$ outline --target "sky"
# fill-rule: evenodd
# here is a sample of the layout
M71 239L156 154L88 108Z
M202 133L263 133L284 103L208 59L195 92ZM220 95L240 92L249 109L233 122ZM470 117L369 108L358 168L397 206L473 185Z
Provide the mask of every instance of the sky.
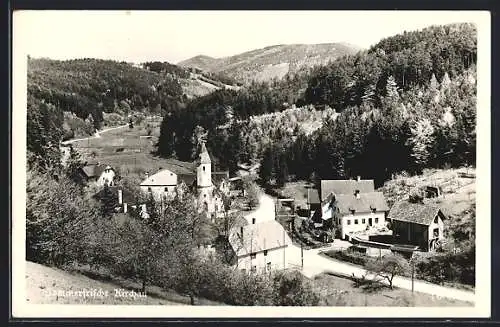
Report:
M247 11L44 11L19 11L14 13L13 23L14 47L21 44L25 52L33 57L46 57L54 59L98 58L139 63L147 61L166 61L174 63L202 54L214 57L222 57L277 44L307 44L345 42L364 48L368 48L383 38L407 31L418 30L431 25L438 25L459 22L479 22L482 16L475 12L447 11Z

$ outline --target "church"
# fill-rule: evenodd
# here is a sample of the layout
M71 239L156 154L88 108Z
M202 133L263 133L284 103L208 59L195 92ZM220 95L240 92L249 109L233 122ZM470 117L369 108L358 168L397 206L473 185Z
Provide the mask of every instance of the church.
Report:
M229 195L229 171L218 172L212 171L212 161L204 142L203 141L197 160L194 162L195 170L189 173L177 173L168 169L164 169L150 176L146 173L146 178L140 185L142 190L151 194L159 201L172 199L177 193L178 186L184 184L192 191L197 194L197 198L201 208L204 209L211 218L215 218L224 212L223 195Z

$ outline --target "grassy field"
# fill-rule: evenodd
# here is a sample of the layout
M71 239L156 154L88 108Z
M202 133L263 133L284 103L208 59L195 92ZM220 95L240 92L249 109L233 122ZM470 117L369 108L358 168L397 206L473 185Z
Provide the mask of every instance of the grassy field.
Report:
M131 129L127 127L113 130L101 134L99 138L93 138L72 143L82 155L84 160L91 161L97 161L101 163L109 165L119 170L122 177L143 178L146 172L153 173L161 169L170 169L177 173L186 173L191 172L194 168L191 163L187 163L172 159L166 159L155 156L152 153L155 149L159 134L159 122L149 122L145 121Z
M314 287L324 300L324 305L333 306L387 306L410 307L425 307L448 306L474 306L470 303L456 300L438 297L422 293L413 293L409 290L393 288L392 290L387 287L374 291L357 287L353 281L347 278L331 274L323 274L316 277L313 281Z
M138 284L133 282L117 279L105 278L101 276L101 280L97 280L76 272L71 272L38 264L31 262L26 262L26 294L28 302L34 304L99 304L140 305L189 305L191 300L187 297L171 291L167 292L155 287L148 287L146 291L147 297L136 297L135 299L131 297L115 296L115 289L123 289L129 291L133 290L139 292L140 289ZM108 291L108 296L103 296L97 297L87 296L87 297L71 295L71 291L95 290ZM198 305L223 305L220 303L203 299L196 299L195 303ZM65 291L66 296L57 296L56 294L61 291Z

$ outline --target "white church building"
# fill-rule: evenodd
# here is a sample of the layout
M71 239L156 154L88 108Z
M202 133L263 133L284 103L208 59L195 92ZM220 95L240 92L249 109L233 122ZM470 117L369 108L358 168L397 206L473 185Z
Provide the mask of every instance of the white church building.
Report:
M201 207L209 213L213 218L224 212L224 208L222 195L229 195L229 171L219 172L212 172L212 161L204 143L202 143L199 155L195 162L196 172L179 174L169 169L164 169L150 176L148 174L145 179L140 185L142 190L153 195L158 201L172 199L177 193L178 186L183 183L190 189L196 192L198 201Z

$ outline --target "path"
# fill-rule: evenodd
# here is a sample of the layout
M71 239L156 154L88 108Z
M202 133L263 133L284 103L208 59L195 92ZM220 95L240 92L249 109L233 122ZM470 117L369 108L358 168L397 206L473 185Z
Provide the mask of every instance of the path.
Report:
M252 218L256 218L256 223L272 220L275 220L275 203L273 198L265 193L261 193L259 197L259 204L258 208L245 215L245 218L249 224L252 224Z
M339 246L345 247L345 244L341 244L336 240L334 244L320 249L312 249L303 251L304 266L301 270L304 275L308 277L313 277L319 274L329 271L346 275L360 277L366 274L366 270L359 266L350 264L327 257L320 253ZM414 291L454 299L471 302L476 302L474 292L448 287L438 285L419 280L414 280ZM251 223L251 219L255 217L258 222L274 219L275 215L274 208L274 199L270 196L266 194L262 194L259 199L259 208L244 217ZM300 269L301 265L301 250L299 246L291 244L286 251L286 260L290 267L296 267ZM397 276L393 280L393 286L401 288L411 290L411 279Z
M60 143L63 145L67 145L75 142L88 140L91 139L100 137L100 134L113 130L126 127L129 125L127 124L119 126L116 127L113 127L101 130L102 131L97 131L96 134L93 135L85 138L68 140Z

